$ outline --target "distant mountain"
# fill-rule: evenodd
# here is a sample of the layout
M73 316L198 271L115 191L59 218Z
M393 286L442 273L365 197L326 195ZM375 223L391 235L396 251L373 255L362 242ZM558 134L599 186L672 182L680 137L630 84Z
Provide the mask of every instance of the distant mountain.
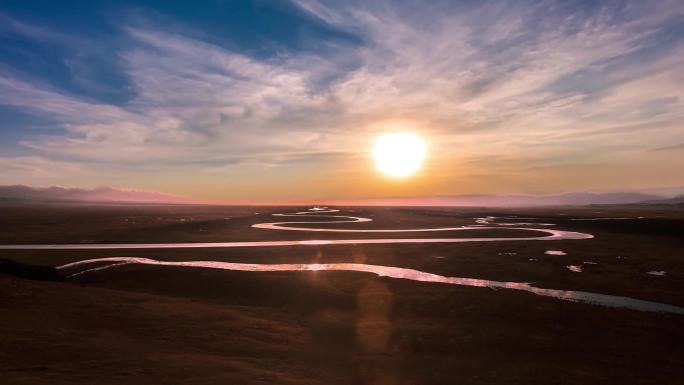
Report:
M198 203L188 198L155 192L150 192L118 189L109 187L101 187L93 189L73 188L67 188L58 186L46 187L33 187L22 185L14 185L10 186L0 186L0 202L102 202L135 203Z
M317 202L301 202L297 204L305 205L315 203L331 205L357 206L361 205L378 206L452 206L475 207L517 207L581 205L602 204L676 204L684 202L684 196L668 199L658 195L638 193L602 193L575 192L553 195L471 195L366 199ZM108 187L102 187L93 189L71 188L56 186L42 188L22 185L0 186L0 202L77 202L183 204L213 203L162 193L119 189ZM294 204L294 202L249 202L249 204ZM212 202L216 204L228 204L228 202ZM229 204L240 204L234 201Z
M517 207L579 205L602 204L629 204L652 200L662 200L662 196L638 193L601 193L575 192L552 195L472 195L450 196L420 197L373 199L330 202L330 204L347 205L379 205L424 206L452 206L475 207Z
M638 202L639 204L650 205L684 205L684 195L681 195L671 198L651 200L641 201L643 202Z

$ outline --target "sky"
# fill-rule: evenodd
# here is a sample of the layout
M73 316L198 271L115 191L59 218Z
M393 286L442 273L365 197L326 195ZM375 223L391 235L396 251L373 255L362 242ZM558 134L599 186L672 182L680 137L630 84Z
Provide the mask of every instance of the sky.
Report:
M5 0L0 3L0 185L63 186L87 188L106 186L170 193L200 199L230 201L278 201L481 194L542 194L572 191L684 191L684 4L681 0L617 1L328 1L306 0L278 1L69 1ZM429 147L425 163L419 173L404 179L387 178L374 169L371 151L376 136L389 132L410 132L423 138Z

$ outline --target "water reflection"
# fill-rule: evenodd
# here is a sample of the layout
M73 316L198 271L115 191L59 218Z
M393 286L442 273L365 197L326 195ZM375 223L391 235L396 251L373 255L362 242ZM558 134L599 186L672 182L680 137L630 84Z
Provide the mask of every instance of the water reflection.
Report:
M533 230L548 233L548 236L528 237L489 237L457 238L388 238L319 240L321 239L289 241L249 241L227 242L201 242L179 243L138 243L84 244L37 244L15 245L0 245L0 250L92 250L115 249L168 249L191 248L219 248L252 247L306 246L336 245L376 244L445 243L489 242L506 241L540 241L593 239L593 235L569 231L523 228L519 230ZM479 227L475 228L459 228L454 230L460 230L491 229L488 227ZM443 231L441 230L416 230L420 231ZM364 230L353 230L358 233Z
M347 244L396 244L419 243L456 243L506 241L536 241L592 239L593 235L584 233L543 228L519 227L505 227L508 229L540 232L548 235L541 236L519 237L426 238L367 239L307 240L285 241L219 242L165 243L150 243L76 244L37 244L15 245L0 245L0 250L71 250L75 249L88 250L113 249L155 249L261 247L338 245ZM329 224L371 222L370 218L336 215L318 215L339 212L339 210L318 207L305 211L293 213L273 214L274 216L315 217L334 218L330 221L301 221L262 223L251 225L255 228L277 230L316 232L377 233L420 232L469 231L474 232L481 230L501 229L501 227L493 226L530 225L532 223L491 223L496 217L475 218L478 225L451 227L407 229L346 229L291 226L295 224ZM552 226L552 224L535 224L537 225Z
M564 252L559 250L546 250L544 254L548 255L552 255L561 256L568 255Z
M476 223L480 225L487 225L510 226L555 226L555 224L550 223L528 222L494 222L499 218L494 216L487 216L485 217L474 218ZM520 219L535 220L539 218L522 218L513 216L511 217L503 217L506 219L511 219L522 220Z
M107 269L124 264L136 264L219 269L225 270L259 272L288 271L348 271L372 273L379 276L417 281L498 289L509 289L529 292L541 296L557 298L562 300L592 304L610 307L623 308L653 312L664 312L684 314L684 308L671 305L625 297L578 291L537 288L525 282L505 282L470 278L448 277L412 269L354 263L312 264L252 264L211 261L164 261L147 258L125 257L111 257L79 261L59 266L58 270L69 270L97 263L98 267L75 272L71 276ZM99 266L103 263L112 263L109 265Z

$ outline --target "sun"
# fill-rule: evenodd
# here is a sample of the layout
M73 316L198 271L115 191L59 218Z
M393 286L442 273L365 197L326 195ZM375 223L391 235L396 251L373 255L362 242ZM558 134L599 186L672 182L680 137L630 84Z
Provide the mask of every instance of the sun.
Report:
M425 158L427 150L427 145L419 136L407 133L388 133L382 135L377 138L373 150L373 155L377 169L385 175L396 178L401 178L409 176L419 170Z

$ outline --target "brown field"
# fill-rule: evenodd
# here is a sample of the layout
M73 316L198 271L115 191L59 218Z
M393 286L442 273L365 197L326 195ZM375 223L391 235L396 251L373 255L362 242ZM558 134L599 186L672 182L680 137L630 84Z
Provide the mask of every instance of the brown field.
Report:
M128 265L69 278L64 282L43 282L0 274L0 376L2 384L218 384L684 384L684 317L568 302L521 292L408 281L354 272L241 272L191 268ZM535 218L524 222L555 223L553 228L594 234L593 240L475 242L455 244L311 245L281 247L138 250L0 250L0 257L35 265L56 266L72 261L108 256L137 256L168 260L214 260L249 263L319 263L352 262L409 268L447 276L533 283L536 287L589 291L684 306L684 209L673 207L598 207L521 209L349 207L336 214L373 218L373 222L331 225L340 228L413 228L469 225L482 216ZM304 220L270 215L307 209L287 207L249 207L93 205L0 206L0 244L194 242L372 238L430 238L447 236L441 233L311 233L250 228L254 223ZM448 233L448 237L508 237L540 235L529 231L501 229ZM585 263L583 273L572 273L565 266ZM563 250L564 256L543 254L547 250ZM667 271L665 276L646 275L646 271ZM576 221L577 218L632 218Z

